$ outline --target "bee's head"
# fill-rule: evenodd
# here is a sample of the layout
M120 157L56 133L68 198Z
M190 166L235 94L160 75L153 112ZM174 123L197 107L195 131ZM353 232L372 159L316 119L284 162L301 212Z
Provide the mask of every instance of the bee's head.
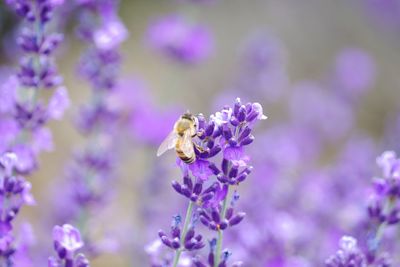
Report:
M193 120L194 120L194 116L188 111L186 111L181 117L182 119Z
M181 116L181 120L186 121L184 120L188 121L188 125L184 127L193 127L193 125L196 132L198 131L198 118L188 111Z

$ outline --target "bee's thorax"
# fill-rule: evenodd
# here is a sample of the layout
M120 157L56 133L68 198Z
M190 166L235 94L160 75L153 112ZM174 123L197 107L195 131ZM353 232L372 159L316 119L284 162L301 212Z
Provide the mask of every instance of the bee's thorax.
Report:
M175 130L178 135L183 136L185 132L185 131L189 130L192 132L196 132L194 120L186 118L187 117L182 117L176 122L175 126Z

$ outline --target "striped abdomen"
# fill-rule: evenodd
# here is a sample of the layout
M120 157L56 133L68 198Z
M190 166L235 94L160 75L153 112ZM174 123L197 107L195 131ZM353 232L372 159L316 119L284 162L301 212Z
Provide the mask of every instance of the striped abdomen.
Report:
M178 156L182 161L188 164L192 163L196 160L196 156L193 147L191 150L190 155L186 155L185 152L184 154L180 147L181 147L182 140L178 140L175 146L175 149Z

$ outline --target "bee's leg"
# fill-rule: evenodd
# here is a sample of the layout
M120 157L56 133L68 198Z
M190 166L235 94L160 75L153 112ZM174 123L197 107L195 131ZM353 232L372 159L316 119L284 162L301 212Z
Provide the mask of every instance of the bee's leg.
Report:
M197 144L193 142L193 144L197 150L201 153L204 153L206 150Z

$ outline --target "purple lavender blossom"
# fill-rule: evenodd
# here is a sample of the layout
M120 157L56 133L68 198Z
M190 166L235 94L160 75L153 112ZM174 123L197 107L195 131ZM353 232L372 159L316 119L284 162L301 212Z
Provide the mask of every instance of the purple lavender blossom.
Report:
M367 241L368 253L368 258L369 262L375 262L377 257L378 249L380 247L385 230L391 226L397 225L400 221L398 202L400 194L400 159L398 159L393 151L387 151L377 158L377 164L382 169L383 177L381 178L375 178L373 185L374 192L371 198L368 208L368 212L370 221L371 235Z
M84 245L79 232L78 230L70 225L65 224L67 225L59 226L55 226L53 230L53 239L56 244L60 247L70 252L74 252L79 249L83 247L83 245Z
M88 267L90 266L89 262L86 257L82 254L75 253L84 246L79 230L72 226L68 224L64 224L63 226L55 226L53 230L53 234L54 248L57 254L57 257L49 257L48 262L48 267Z
M113 20L107 20L105 24L99 29L94 32L93 39L96 47L102 50L110 50L115 48L119 46L128 36L127 30L122 22L116 18Z
M0 260L8 264L13 264L13 255L16 250L14 243L13 221L23 205L34 205L35 201L30 192L31 184L23 177L17 173L16 168L19 160L16 154L9 152L0 156L0 202L2 203L2 207L0 210L0 230L1 234L0 243Z
M337 251L335 255L329 258L326 262L326 267L363 267L367 266L365 255L362 252L357 245L357 240L352 237L348 236L344 236L340 241L339 245L341 249Z
M196 250L200 249L204 247L203 239L202 235L195 233L194 225L190 226L185 235L181 235L181 216L176 214L173 218L171 229L171 238L167 237L166 233L161 230L159 232L159 236L162 242L167 246L175 250L182 249L189 251ZM183 240L180 239L183 238Z
M200 25L193 25L186 21L181 17L177 15L171 15L166 17L158 19L150 25L148 32L148 41L153 48L178 61L184 63L194 64L205 60L211 52L212 48L212 41L208 29Z

